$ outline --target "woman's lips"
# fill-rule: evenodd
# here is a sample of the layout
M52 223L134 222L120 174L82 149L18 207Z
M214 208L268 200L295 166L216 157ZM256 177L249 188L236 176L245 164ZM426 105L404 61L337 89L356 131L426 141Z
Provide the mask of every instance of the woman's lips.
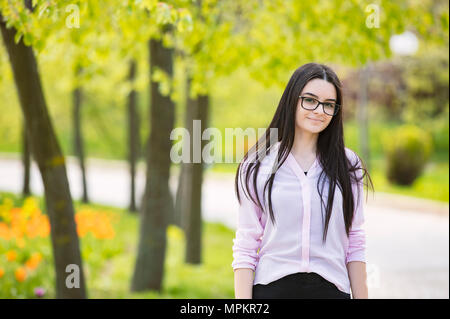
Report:
M324 122L322 120L314 119L308 117L308 119L318 122Z

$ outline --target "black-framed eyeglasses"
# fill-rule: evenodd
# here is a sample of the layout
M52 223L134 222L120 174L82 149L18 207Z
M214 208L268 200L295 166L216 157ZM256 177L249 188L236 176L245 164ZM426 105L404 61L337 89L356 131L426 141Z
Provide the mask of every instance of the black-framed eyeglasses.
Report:
M322 104L323 110L327 115L333 116L337 114L339 110L340 106L339 104L331 102L321 102L314 98L307 96L300 96L298 97L302 99L301 104L302 107L307 110L314 110L320 105L318 104Z

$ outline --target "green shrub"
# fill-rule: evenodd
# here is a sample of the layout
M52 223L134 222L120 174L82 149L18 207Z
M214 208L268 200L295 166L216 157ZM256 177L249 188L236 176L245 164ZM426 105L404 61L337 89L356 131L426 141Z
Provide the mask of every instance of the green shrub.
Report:
M383 140L387 163L387 178L392 183L403 185L411 185L414 181L422 172L431 154L433 146L432 138L429 133L416 126L410 125L403 125L388 134L384 134Z
M436 152L443 153L449 153L449 105L447 104L445 113L437 120L432 121L429 125L429 130L433 137L433 145Z

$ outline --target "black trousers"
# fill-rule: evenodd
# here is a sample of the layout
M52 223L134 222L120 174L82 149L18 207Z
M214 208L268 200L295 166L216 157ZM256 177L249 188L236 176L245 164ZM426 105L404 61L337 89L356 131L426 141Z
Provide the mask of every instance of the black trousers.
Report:
M266 285L260 284L253 285L252 296L253 299L351 299L351 295L341 291L335 285L316 273L306 273L300 272L285 276Z

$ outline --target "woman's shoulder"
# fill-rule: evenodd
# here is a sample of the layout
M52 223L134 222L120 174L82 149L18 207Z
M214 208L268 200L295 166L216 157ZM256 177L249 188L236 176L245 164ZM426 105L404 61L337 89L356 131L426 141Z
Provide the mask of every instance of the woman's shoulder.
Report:
M271 170L276 160L280 143L281 142L277 142L271 146L268 150L267 153L265 152L260 153L258 156L254 153L250 155L246 158L242 160L242 165L245 170L248 167L250 163L255 163L259 161L260 163L259 172L264 171Z
M358 163L359 164L361 162L360 158L357 154L356 152L351 149L347 147L343 147L345 148L346 155L349 160L352 164L353 166Z

